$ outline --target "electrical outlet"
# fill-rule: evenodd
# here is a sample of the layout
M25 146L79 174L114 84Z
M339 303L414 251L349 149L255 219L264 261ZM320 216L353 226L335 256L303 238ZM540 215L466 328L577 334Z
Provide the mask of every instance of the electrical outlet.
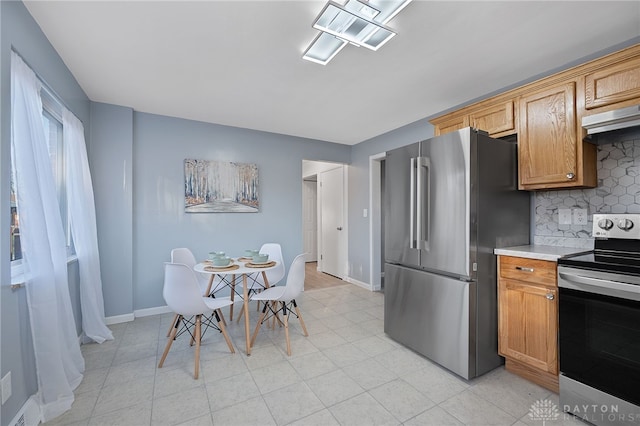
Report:
M588 221L587 213L587 209L573 209L573 223L579 225L587 225Z
M3 405L7 400L8 400L12 393L11 380L11 372L8 372L0 381L0 389L2 396L1 400Z
M558 221L560 225L570 225L572 222L571 213L571 209L559 209L558 212Z
M367 218L368 216L368 211L367 209L363 209L363 218Z

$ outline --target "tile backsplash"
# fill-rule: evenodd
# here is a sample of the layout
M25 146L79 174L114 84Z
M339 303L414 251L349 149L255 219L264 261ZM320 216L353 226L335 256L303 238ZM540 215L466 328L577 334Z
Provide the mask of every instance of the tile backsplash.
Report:
M640 213L640 139L635 138L598 146L597 165L598 187L589 189L585 189L535 192L534 196L535 210L535 224L534 243L538 244L592 249L594 243L591 237L592 225L592 214L597 213ZM587 209L587 225L576 225L572 219L572 224L559 224L559 209L570 209L572 213L576 209Z

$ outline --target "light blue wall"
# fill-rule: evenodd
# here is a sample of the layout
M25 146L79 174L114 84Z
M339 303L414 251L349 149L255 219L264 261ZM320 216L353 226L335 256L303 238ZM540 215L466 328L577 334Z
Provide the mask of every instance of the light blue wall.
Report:
M95 197L98 240L101 263L101 273L106 317L131 314L133 310L133 199L132 191L133 161L133 109L99 103L91 103L91 131L89 160Z
M12 372L12 395L0 409L0 422L2 426L7 425L23 405L29 396L36 392L35 366L26 301L26 292L24 288L13 291L10 287L9 239L10 217L9 199L10 159L10 52L13 47L42 79L53 89L71 111L84 123L86 135L89 131L89 100L21 2L15 1L0 1L0 243L0 324L0 376L4 376L8 371ZM71 295L76 323L80 322L78 298L77 264L73 263L69 269Z
M352 147L351 162L349 169L349 201L348 205L349 217L349 252L348 257L350 264L350 277L370 285L369 232L369 217L364 218L362 214L363 209L369 209L369 167L370 157L385 152L389 150L432 137L435 129L426 119L422 119L403 127L384 134Z
M308 159L343 162L350 162L350 147L331 143L147 114L135 113L134 130L134 310L165 305L161 294L163 274L162 263L169 260L170 250L175 247L189 247L199 260L205 258L209 251L220 250L239 257L245 248L258 247L265 242L279 242L282 246L286 265L302 250L302 159ZM258 213L184 213L184 162L185 158L248 163L256 163L259 171L259 186L260 208Z
M349 163L351 150L349 146L131 111L127 108L95 103L92 108L91 163L96 199L106 317L129 314L137 310L165 306L162 296L163 262L169 261L171 248L188 246L200 260L211 250L222 250L231 255L240 255L245 248L258 247L265 242L280 242L287 265L302 250L302 159ZM257 164L259 170L260 208L259 213L212 213L188 214L184 212L184 158L251 163Z

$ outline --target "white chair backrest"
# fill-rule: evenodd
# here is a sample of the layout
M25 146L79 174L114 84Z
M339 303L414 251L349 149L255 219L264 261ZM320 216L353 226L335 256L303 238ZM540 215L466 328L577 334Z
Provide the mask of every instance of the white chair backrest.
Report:
M305 272L305 253L297 255L292 262L287 278L285 290L283 294L279 299L281 301L289 301L298 297L304 288Z
M202 314L211 311L204 302L195 273L190 267L184 264L166 262L163 292L163 296L169 308L175 313L185 316L190 316Z
M197 262L193 254L190 249L186 248L176 248L171 251L171 263L178 263L186 265L191 268L195 266Z
M281 245L277 243L264 243L258 252L269 254L269 260L274 260L278 262L278 266L273 269L266 271L267 278L270 286L276 285L279 282L286 276L286 270L282 253ZM257 281L263 284L262 274L258 274Z
M171 250L171 263L178 263L186 265L192 269L197 263L196 259L190 249L186 248L176 248ZM198 273L195 274L198 281L200 288L201 292L205 291L208 285L208 276Z

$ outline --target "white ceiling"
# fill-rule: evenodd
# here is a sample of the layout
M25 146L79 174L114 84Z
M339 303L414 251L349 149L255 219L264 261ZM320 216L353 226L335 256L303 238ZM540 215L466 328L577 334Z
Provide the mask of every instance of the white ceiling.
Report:
M445 2L415 0L387 25L399 33L377 52L347 45L326 67L300 59L303 52L318 33L310 26L326 2L305 0L275 1L25 1L28 9L91 100L130 107L139 111L352 145L522 81L640 35L640 1L497 1Z

